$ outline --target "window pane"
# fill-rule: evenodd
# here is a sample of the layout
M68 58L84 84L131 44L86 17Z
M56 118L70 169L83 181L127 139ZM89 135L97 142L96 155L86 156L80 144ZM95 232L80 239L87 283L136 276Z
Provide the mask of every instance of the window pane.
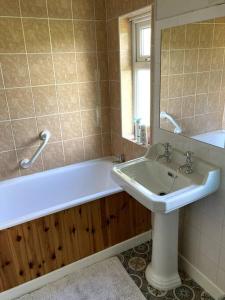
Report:
M145 27L147 28L142 28L141 31L141 56L150 56L150 36L151 34L150 27Z
M148 69L140 69L138 70L137 71L137 84L136 111L136 117L141 118L141 122L146 125L150 126L150 70Z

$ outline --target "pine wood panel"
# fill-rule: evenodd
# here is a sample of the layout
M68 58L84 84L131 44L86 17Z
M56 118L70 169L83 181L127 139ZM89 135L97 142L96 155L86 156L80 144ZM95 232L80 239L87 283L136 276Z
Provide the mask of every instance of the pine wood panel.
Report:
M107 248L146 231L150 229L150 212L127 194L123 192L57 213L1 231L0 232L0 292L1 292L38 277L85 257Z

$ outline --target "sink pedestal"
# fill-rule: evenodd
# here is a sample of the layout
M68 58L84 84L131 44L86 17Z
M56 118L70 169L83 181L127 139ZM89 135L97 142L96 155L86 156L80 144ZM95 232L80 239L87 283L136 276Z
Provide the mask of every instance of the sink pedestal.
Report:
M175 211L167 214L159 213L154 213L153 234L153 240L152 259L146 270L146 278L150 285L159 290L169 290L181 285L181 281L180 277L178 273L178 232L179 214L179 210L175 210Z

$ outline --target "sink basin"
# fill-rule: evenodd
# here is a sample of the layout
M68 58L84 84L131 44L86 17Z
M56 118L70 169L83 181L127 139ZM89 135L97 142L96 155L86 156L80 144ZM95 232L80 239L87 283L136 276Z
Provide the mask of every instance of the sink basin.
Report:
M220 169L198 158L194 158L193 171L192 175L181 172L179 167L185 163L185 158L183 153L173 148L171 161L167 162L162 156L165 150L162 144L156 144L149 148L145 156L141 158L123 163L115 166L112 171L112 175L115 181L126 191L138 201L154 213L153 224L153 238L152 259L146 270L146 278L151 285L157 289L162 290L169 290L181 285L181 280L178 271L178 237L179 215L179 208L198 200L216 191L220 184Z
M179 151L174 149L172 161L170 163L166 163L163 159L157 161L157 155L152 155L158 148L158 153L162 152L159 144L152 147L144 157L115 166L112 171L114 180L130 194L147 208L154 212L158 212L167 213L177 209L200 199L214 192L218 189L220 182L220 169L200 159L195 158L194 167L194 172L191 174L186 174L179 171L179 166L183 164L185 159L183 154Z

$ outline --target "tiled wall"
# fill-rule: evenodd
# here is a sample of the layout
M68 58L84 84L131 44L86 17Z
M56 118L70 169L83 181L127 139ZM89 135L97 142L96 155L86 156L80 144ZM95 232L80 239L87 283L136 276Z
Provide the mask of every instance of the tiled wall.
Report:
M184 25L164 30L162 35L161 72L161 80L162 84L161 91L161 111L166 111L174 116L182 126L184 135L190 136L223 128L223 115L225 100L225 84L224 61L225 41L224 37L225 27L225 18L219 18L200 23ZM161 120L161 127L168 130L174 131L169 122Z
M48 169L102 156L111 154L110 119L108 81L107 47L105 0L0 0L0 179L4 179ZM18 163L22 158L29 157L33 154L39 144L38 135L42 129L49 129L52 135L49 145L31 169L25 171L18 168Z
M150 0L112 0L106 1L107 21L108 45L109 69L109 86L111 109L111 121L112 143L112 153L116 155L122 153L124 153L127 160L140 156L144 154L147 149L127 140L122 138L121 127L121 106L120 97L121 93L120 88L120 72L119 59L120 55L119 51L119 40L118 17L151 4L153 2Z

